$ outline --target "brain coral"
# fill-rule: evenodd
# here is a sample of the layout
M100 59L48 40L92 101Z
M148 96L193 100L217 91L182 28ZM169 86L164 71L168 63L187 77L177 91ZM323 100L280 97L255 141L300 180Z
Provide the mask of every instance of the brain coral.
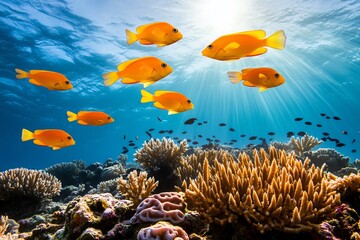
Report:
M0 173L0 200L4 201L13 199L17 197L32 197L38 199L51 198L54 196L59 194L61 190L61 182L55 177L49 174L42 171L25 169L23 168L18 168L16 169L11 169Z
M294 153L287 155L285 151L270 147L268 155L264 149L259 152L255 149L253 162L244 152L236 159L226 153L222 159L214 161L213 166L205 159L203 167L196 178L190 180L190 184L183 182L185 197L189 209L197 210L210 222L221 224L228 222L236 224L241 216L253 226L262 232L272 229L287 232L294 232L309 231L313 229L314 225L331 216L335 205L340 204L340 195L331 189L329 181L335 178L333 174L327 173L311 164L309 158L302 162L296 159Z
M142 228L138 233L137 238L137 240L150 240L154 239L165 240L189 240L189 238L186 232L180 227L174 226L166 222L159 222L154 225L150 226L146 228Z

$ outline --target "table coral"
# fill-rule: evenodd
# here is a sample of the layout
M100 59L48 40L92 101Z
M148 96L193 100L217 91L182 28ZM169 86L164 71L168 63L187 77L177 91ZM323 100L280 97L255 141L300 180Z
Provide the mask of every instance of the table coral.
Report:
M159 222L154 225L150 226L146 228L142 228L138 233L137 238L137 240L150 240L154 239L163 240L189 240L189 238L186 232L180 227L174 226L166 222Z
M334 149L330 148L320 148L315 151L311 151L304 153L304 157L308 157L311 161L313 163L317 166L321 166L325 163L327 166L329 171L334 172L338 171L345 167L349 166L349 164L350 158L343 155Z
M177 192L165 192L163 193L155 194L143 200L139 205L136 210L135 215L131 218L130 223L152 222L156 222L162 220L169 221L175 224L184 221L184 215L183 210L184 212L186 206L184 202L182 194Z
M224 224L228 222L236 224L241 216L261 232L272 229L287 232L294 232L309 231L324 219L332 216L334 206L340 203L340 195L330 188L329 181L335 178L333 174L327 173L311 164L309 158L303 162L296 159L294 153L287 155L285 151L270 147L268 155L263 149L259 152L255 150L253 162L244 152L236 159L226 154L222 160L215 160L214 165L210 165L209 161L205 159L203 167L196 178L190 180L190 185L183 181L183 186L185 193L185 199L190 209L197 210L210 222Z

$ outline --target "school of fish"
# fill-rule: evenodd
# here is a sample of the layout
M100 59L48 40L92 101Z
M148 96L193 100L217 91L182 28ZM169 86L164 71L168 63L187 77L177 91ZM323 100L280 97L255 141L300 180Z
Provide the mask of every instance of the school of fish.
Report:
M221 36L211 43L202 51L202 55L214 59L222 61L238 60L244 57L251 57L263 54L268 51L267 47L281 50L285 48L286 36L282 30L276 32L267 38L264 30L253 30ZM128 60L119 64L116 71L110 72L103 74L104 86L111 86L119 80L124 84L135 84L140 83L145 88L170 75L173 71L172 67L162 60L152 56L146 56ZM141 45L155 45L158 47L162 47L170 45L182 39L183 35L177 28L166 22L154 22L137 27L135 33L127 29L125 31L128 45L131 45L138 41ZM285 78L274 69L267 67L249 68L239 71L231 71L227 72L229 79L233 84L243 81L243 86L254 87L258 87L260 92L279 86L285 82ZM193 109L194 105L189 98L178 92L167 90L157 90L153 94L141 89L141 103L154 102L154 107L168 111L168 114L176 114ZM49 147L55 150L74 145L75 141L69 133L59 129L47 129L31 131L23 128L21 140L26 141L33 140L34 144ZM43 70L31 70L27 72L16 68L16 78L21 79L28 78L30 83L47 88L49 90L56 90L60 91L71 90L73 87L71 83L63 74L55 72ZM76 113L67 110L68 122L77 121L79 125L95 126L99 126L111 123L115 120L109 115L100 111L88 111L84 110Z

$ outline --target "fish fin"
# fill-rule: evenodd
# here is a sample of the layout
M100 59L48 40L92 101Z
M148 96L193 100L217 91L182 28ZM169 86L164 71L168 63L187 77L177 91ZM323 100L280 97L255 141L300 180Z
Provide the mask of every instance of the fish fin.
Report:
M264 87L260 87L259 90L259 92L262 92L267 90L269 88Z
M248 57L252 56L256 56L261 55L267 52L268 50L269 49L265 48L261 47L263 48L259 48L249 54L245 55Z
M173 91L157 90L159 91L155 91L154 94L155 96L159 96L163 94L169 93L173 93Z
M90 125L87 123L82 120L78 120L78 124L85 125Z
M265 75L261 73L260 72L258 76L259 78L262 82L269 80L267 79L269 78Z
M39 82L34 79L29 79L29 82L35 85L39 86L43 86L43 85L39 83Z
M53 71L41 70L30 70L30 74L42 73L45 72L52 72L53 74Z
M154 24L155 23L150 23L148 24L142 25L136 28L136 32L139 33L143 32L145 29Z
M58 150L62 148L59 147L52 147L53 150Z
M239 35L249 35L255 37L259 39L262 39L266 37L266 32L262 30L254 30L252 31L248 31L235 33L226 35L226 36Z
M234 71L230 71L228 72L227 73L227 74L231 82L231 83L235 84L239 83L242 79L242 74L239 72Z
M248 81L244 81L243 84L245 86L251 87L255 87L257 86Z
M161 109L166 109L166 107L162 105L162 104L158 102L154 102L154 106Z
M35 144L41 146L48 146L39 140L36 139L32 142Z
M163 47L168 45L166 44L157 44L156 43L157 47Z
M283 30L279 30L270 36L266 39L266 46L277 49L281 50L285 48L286 36Z
M240 48L240 44L236 42L232 42L228 44L222 49L225 51L233 50L238 48L239 46Z
M74 113L70 111L67 111L68 120L69 122L73 122L73 121L77 120L77 114Z
M144 87L145 88L155 83L155 81L149 81L151 82L146 82L142 83Z
M154 96L150 93L144 90L141 90L142 97L141 99L141 103L151 102L154 101Z
M127 41L128 45L130 45L137 41L138 39L138 38L137 34L134 33L127 29L126 28L126 33Z
M142 39L140 39L139 42L144 45L149 45L154 44L152 42Z
M132 63L141 59L142 58L138 58L134 59L128 60L119 64L117 68L119 72L120 72L126 69L126 67L127 67Z
M168 115L178 114L179 112L171 110L169 110L168 113Z
M103 73L104 85L106 86L110 86L114 84L120 77L119 74L119 72L109 72L104 74Z
M124 80L123 78L121 82L125 84L134 84L139 82L139 81L134 79L128 78L124 78Z
M241 72L242 74L246 74L250 71L254 69L255 68L245 68L247 69L242 69Z
M17 68L15 68L16 74L16 78L19 79L27 78L28 77L28 73L27 72Z
M22 129L22 138L21 136L22 141L27 141L35 138L34 137L33 135L35 135L30 131L26 129Z

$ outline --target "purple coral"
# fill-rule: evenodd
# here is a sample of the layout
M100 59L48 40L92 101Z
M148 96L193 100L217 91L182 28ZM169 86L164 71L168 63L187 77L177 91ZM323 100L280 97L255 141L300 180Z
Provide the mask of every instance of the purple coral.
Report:
M146 228L142 228L138 233L137 238L137 240L150 240L154 239L173 240L189 240L189 238L186 232L180 227L174 226L168 223L164 222L158 222L157 224L150 226Z
M169 221L175 224L184 221L184 215L183 211L185 208L185 204L183 198L181 194L176 192L162 192L164 193L155 194L143 200L138 206L135 215L131 218L130 223L152 222L156 222L162 220Z

